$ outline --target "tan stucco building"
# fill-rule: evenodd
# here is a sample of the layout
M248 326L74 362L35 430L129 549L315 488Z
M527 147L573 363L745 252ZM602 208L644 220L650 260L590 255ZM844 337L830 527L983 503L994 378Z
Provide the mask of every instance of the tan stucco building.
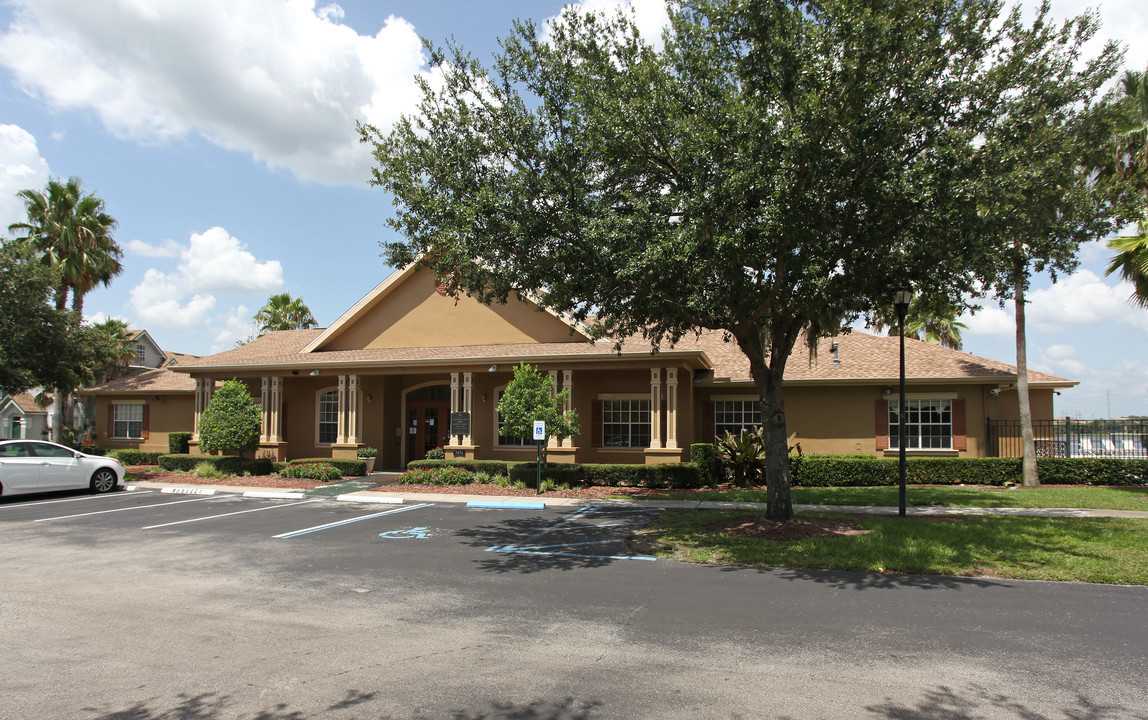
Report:
M527 362L552 376L557 389L567 388L583 429L579 436L549 443L551 461L649 463L687 461L689 444L708 441L725 430L761 424L746 356L720 332L708 331L653 354L642 340L627 342L619 353L611 340L589 343L587 327L541 309L526 297L489 307L465 296L457 301L444 293L430 272L412 266L395 272L326 329L273 332L233 350L201 358L187 358L161 369L182 384L161 392L158 378L137 378L138 388L119 381L91 390L115 442L114 404L138 404L149 426L144 446L161 450L171 429L193 431L220 380L242 379L264 410L260 453L280 459L307 457L352 457L362 445L379 448L378 469L399 469L438 446L451 458L530 460L536 451L531 440L500 438L497 403L517 364ZM788 425L807 453L895 454L899 340L855 331L823 342L812 362L803 348L788 363L784 391ZM1007 364L907 339L909 453L956 456L983 456L986 419L1016 419L1015 369ZM1034 418L1052 419L1054 392L1075 382L1034 372L1029 374ZM470 422L451 429L451 418Z

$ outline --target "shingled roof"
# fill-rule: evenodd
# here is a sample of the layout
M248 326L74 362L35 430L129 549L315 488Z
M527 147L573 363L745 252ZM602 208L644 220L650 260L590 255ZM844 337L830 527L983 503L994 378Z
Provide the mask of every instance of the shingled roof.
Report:
M116 393L194 393L196 389L195 380L188 375L174 372L169 367L138 370L107 382L99 384L83 389L79 393L89 395ZM191 358L195 356L185 356Z
M303 352L305 348L325 331L321 329L274 331L242 346L222 353L181 362L172 368L179 374L212 369L299 368L412 365L421 366L466 362L579 359L619 357L611 341L456 346L426 348L420 347ZM822 384L895 381L899 374L899 338L877 336L857 330L820 341L817 354L811 361L808 349L800 344L787 363L785 381L803 384ZM907 376L915 381L1004 382L1016 379L1016 366L907 338L906 343ZM698 336L688 335L671 348L665 345L659 354L693 358L700 367L713 369L715 382L751 382L748 360L733 340L726 341L722 331L705 330ZM630 359L649 358L650 347L638 337L624 344L621 357ZM1032 384L1068 388L1077 382L1030 370L1029 379ZM833 342L839 343L834 363Z

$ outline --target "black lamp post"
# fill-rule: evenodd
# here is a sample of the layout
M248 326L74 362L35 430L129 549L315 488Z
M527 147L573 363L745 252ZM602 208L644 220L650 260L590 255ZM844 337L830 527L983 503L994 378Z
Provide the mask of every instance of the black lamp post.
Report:
M898 325L900 340L900 384L898 414L899 464L899 498L898 515L904 517L906 514L906 421L907 415L904 326L908 308L913 293L909 290L900 290L895 293L894 300L894 306L898 320Z

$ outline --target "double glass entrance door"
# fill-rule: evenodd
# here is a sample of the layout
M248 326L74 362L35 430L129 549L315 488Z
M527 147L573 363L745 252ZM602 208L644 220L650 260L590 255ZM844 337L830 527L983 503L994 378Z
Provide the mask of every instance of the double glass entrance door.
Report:
M406 461L411 461L424 459L428 450L445 447L449 440L449 415L450 411L449 386L433 386L413 391L407 395L406 410Z

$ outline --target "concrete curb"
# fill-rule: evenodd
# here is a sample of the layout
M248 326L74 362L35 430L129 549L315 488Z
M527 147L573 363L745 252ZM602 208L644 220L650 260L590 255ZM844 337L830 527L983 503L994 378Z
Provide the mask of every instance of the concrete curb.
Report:
M248 491L243 493L243 497L274 499L305 499L306 495L301 492L297 493L291 492L254 491Z

